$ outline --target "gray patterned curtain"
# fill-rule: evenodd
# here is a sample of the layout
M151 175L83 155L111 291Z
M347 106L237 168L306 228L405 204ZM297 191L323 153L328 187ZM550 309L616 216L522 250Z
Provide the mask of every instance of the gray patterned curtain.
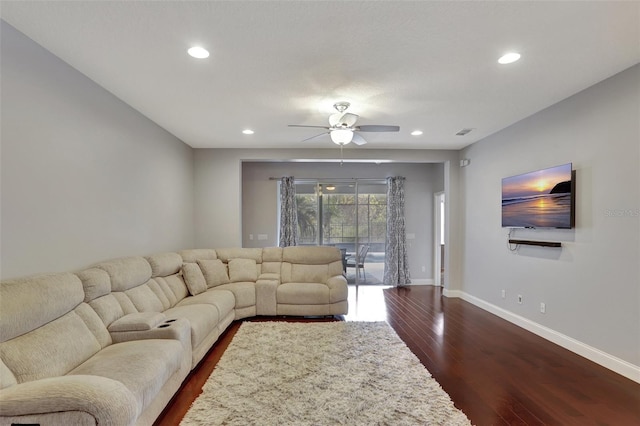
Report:
M280 181L280 220L279 247L296 246L298 240L297 231L298 225L296 200L295 181L293 176L282 177Z
M405 219L404 210L404 189L405 177L389 177L387 180L387 228L385 248L384 283L389 285L400 286L410 284L409 268L407 259Z

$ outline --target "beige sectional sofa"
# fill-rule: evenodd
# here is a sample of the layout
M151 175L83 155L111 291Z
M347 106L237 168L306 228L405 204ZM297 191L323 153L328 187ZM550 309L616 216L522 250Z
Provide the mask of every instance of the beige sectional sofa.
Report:
M151 425L188 375L233 321L258 315L338 315L347 313L347 284L342 272L342 258L339 250L331 247L288 247L256 249L243 248L186 250L178 253L163 253L145 257L128 257L99 263L79 272L41 275L4 281L0 287L0 425L21 424L64 425Z

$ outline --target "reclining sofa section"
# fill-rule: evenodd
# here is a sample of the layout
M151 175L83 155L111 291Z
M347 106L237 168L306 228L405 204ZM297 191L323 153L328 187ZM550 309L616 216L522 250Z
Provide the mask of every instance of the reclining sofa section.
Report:
M99 263L81 272L48 274L3 281L0 285L0 425L23 424L60 425L151 425L177 391L188 374L200 361L233 321L258 315L339 315L348 313L347 284L343 274L340 249L329 247L288 247L284 248L257 248L199 249L141 257L128 257Z

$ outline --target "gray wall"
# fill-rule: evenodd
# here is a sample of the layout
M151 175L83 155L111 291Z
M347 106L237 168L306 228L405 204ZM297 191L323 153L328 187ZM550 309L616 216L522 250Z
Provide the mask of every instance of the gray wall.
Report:
M180 249L193 246L194 166L193 150L77 71L2 21L1 26L1 100L2 106L1 129L1 277L6 278L36 273L62 271L79 268L108 258Z
M461 196L464 201L462 224L464 237L463 268L463 292L640 367L640 171L640 66L635 66L467 148L460 156L471 159L471 165L461 170ZM523 247L514 254L507 249L507 230L501 228L501 178L572 161L577 181L576 227L572 230L517 230L516 237L562 241L562 249ZM540 302L546 303L546 315L539 312ZM525 297L522 305L515 303L518 293ZM507 298L501 299L501 289L506 289Z
M346 164L342 166L332 163L303 163L243 162L242 167L242 241L243 247L263 247L277 245L277 226L279 212L277 206L278 181L269 180L269 177L294 176L298 178L324 178L328 179L353 178L369 178L384 179L390 176L406 176L405 189L405 203L406 229L408 234L415 234L415 239L408 241L408 253L411 278L414 282L433 283L433 193L444 190L444 168L442 164L418 163ZM259 234L267 234L268 240L259 240L255 237ZM255 239L249 240L249 234L253 234Z
M264 181L264 174L260 177L244 176L254 180L254 185L243 187L243 164L254 162L268 163L289 162L283 167L295 167L296 161L305 160L309 162L337 161L340 151L336 148L317 150L308 149L292 150L208 149L196 149L195 159L196 167L195 199L196 247L209 247L239 246L249 241L243 241L243 191L249 191L248 197L257 197L268 204L260 207L260 213L276 216L276 198L268 194L275 194L275 182ZM433 183L433 187L423 190L432 193L443 188L447 194L458 194L458 151L418 150L362 150L350 147L343 152L346 160L367 160L386 159L393 163L377 165L391 172L402 166L396 163L416 164L435 163L430 165L432 179L423 178ZM445 288L459 289L461 269L460 258L461 252L461 236L459 227L451 225L458 223L459 205L460 199L456 196L449 196L447 210L448 242L445 255ZM421 254L410 260L414 278L433 277L431 256L432 248L428 247L424 260ZM269 242L275 244L275 223L263 218L255 218L245 225L272 231L245 230L245 237L250 233L263 233L269 236ZM433 209L429 207L427 229L419 228L407 231L426 235L426 239L431 239ZM420 209L412 207L408 215L420 216ZM344 168L352 167L354 163L345 163ZM430 207L433 201L432 197L427 197ZM420 267L424 264L426 271L422 272ZM325 177L309 175L305 173L307 177ZM365 176L347 176L352 177L369 177Z

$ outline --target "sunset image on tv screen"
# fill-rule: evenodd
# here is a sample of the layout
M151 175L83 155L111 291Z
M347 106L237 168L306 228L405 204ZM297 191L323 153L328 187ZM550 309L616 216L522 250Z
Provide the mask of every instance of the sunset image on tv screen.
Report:
M567 164L502 179L502 227L557 228L572 228L572 164Z

